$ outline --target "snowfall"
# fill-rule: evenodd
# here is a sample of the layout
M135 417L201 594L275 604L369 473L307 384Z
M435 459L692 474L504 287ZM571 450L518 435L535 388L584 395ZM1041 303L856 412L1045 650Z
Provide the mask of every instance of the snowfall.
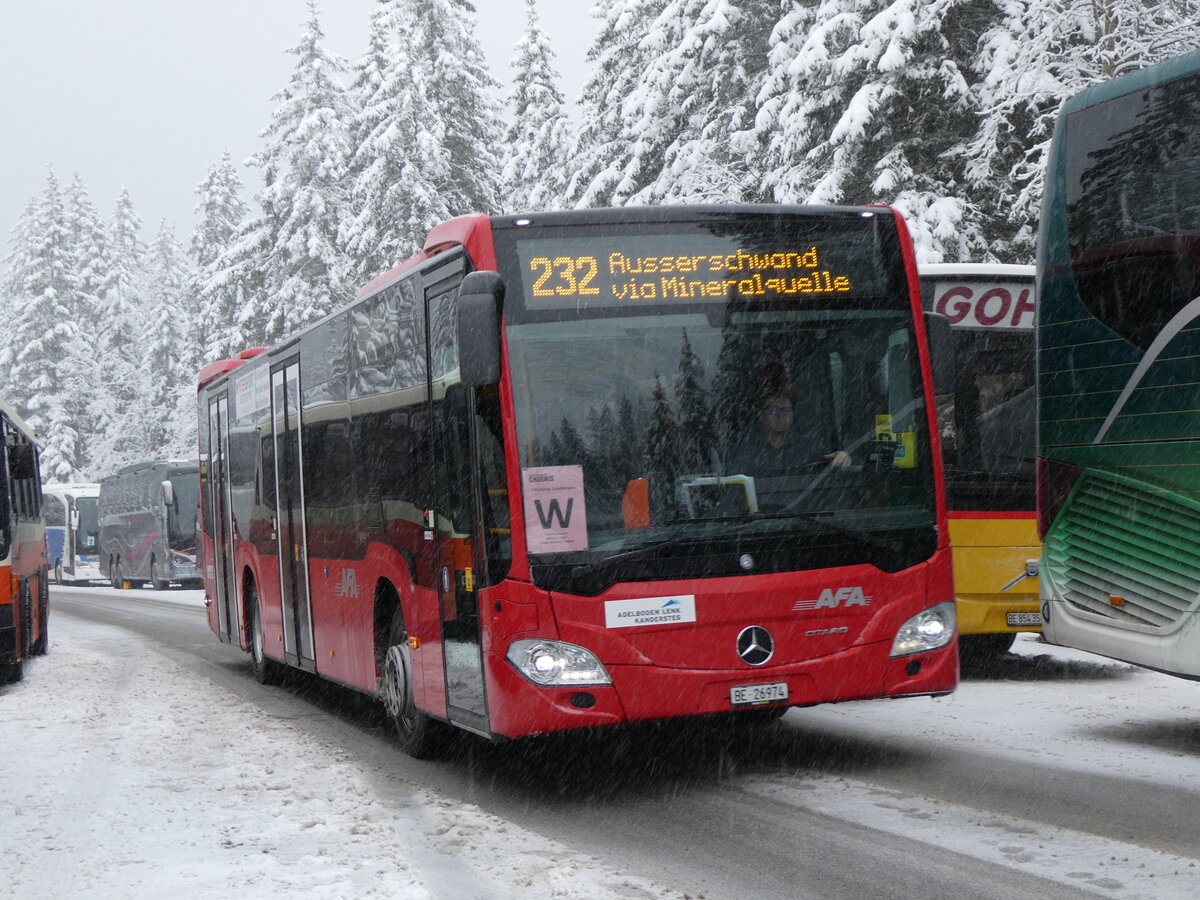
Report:
M684 894L622 869L619 860L601 859L441 795L436 790L358 759L350 750L208 683L135 632L52 613L50 653L26 664L25 680L0 687L0 788L7 819L0 833L0 894L17 898L128 897L262 897L447 898L460 896L453 886L471 884L471 895L500 898L536 896L604 900L683 900ZM952 742L1006 757L1079 771L1109 772L1120 754L1124 776L1200 792L1199 685L1047 645L1024 634L1013 652L1045 658L1068 681L1075 666L1081 676L1029 729L1030 708L1044 702L1048 685L1035 679L965 681L950 698L871 702L790 711L777 727L804 717L845 733L900 732L917 745ZM1191 898L1200 895L1198 861L891 791L846 776L746 775L739 786L872 828L903 835L1113 897ZM195 607L203 629L200 591L144 592L143 597ZM1133 751L1121 736L1126 728L1157 730L1166 738Z

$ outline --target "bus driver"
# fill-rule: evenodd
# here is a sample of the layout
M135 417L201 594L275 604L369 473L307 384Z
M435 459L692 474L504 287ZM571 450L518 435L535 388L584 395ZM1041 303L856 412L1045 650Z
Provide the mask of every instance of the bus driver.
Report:
M741 439L732 454L731 468L734 473L755 476L765 476L793 474L812 468L823 460L828 460L830 466L843 467L851 465L851 457L843 450L830 451L828 447L821 446L811 435L797 430L794 424L794 410L790 392L785 385L763 392L757 415L758 428L752 430Z

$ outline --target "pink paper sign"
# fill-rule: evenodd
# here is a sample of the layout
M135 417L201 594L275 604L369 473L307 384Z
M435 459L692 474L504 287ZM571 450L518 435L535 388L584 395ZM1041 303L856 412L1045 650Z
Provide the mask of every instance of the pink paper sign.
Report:
M522 470L526 535L528 552L533 553L565 552L588 549L587 521L584 501L583 466L531 467Z

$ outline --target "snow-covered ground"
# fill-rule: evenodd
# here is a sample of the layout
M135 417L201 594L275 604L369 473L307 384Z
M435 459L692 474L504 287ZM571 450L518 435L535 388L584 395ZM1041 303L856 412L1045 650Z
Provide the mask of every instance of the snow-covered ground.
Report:
M340 750L246 702L215 692L126 631L61 615L51 619L52 652L27 664L24 681L0 687L0 802L6 811L0 837L0 896L15 898L137 898L220 897L393 898L411 900L533 896L614 900L675 900L683 895L653 885L474 808L451 802L416 784L394 783L405 795L404 806L386 805L356 762ZM138 591L136 598L200 604L201 592Z
M0 797L10 814L0 832L1 893L15 898L276 896L430 898L543 896L611 900L677 900L682 894L397 776L369 766L309 731L204 682L130 632L60 614L52 620L52 652L28 665L25 681L0 688ZM841 734L904 735L915 744L968 746L1005 760L1034 760L1080 776L1102 773L1200 792L1200 686L1041 643L1031 635L1018 640L1016 652L1033 660L1009 676L965 681L952 697L848 704L790 712L780 727L828 728ZM1200 895L1200 862L1181 856L906 794L844 776L782 773L742 777L744 790L1114 898L1191 898ZM138 598L197 605L200 592L142 592Z

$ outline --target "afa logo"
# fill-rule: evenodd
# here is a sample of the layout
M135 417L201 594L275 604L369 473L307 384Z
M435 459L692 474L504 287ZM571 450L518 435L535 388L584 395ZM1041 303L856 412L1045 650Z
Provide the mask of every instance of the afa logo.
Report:
M847 608L855 606L869 606L873 598L866 595L862 588L858 586L853 587L825 588L815 600L797 600L792 607L793 611L809 611L813 610Z

